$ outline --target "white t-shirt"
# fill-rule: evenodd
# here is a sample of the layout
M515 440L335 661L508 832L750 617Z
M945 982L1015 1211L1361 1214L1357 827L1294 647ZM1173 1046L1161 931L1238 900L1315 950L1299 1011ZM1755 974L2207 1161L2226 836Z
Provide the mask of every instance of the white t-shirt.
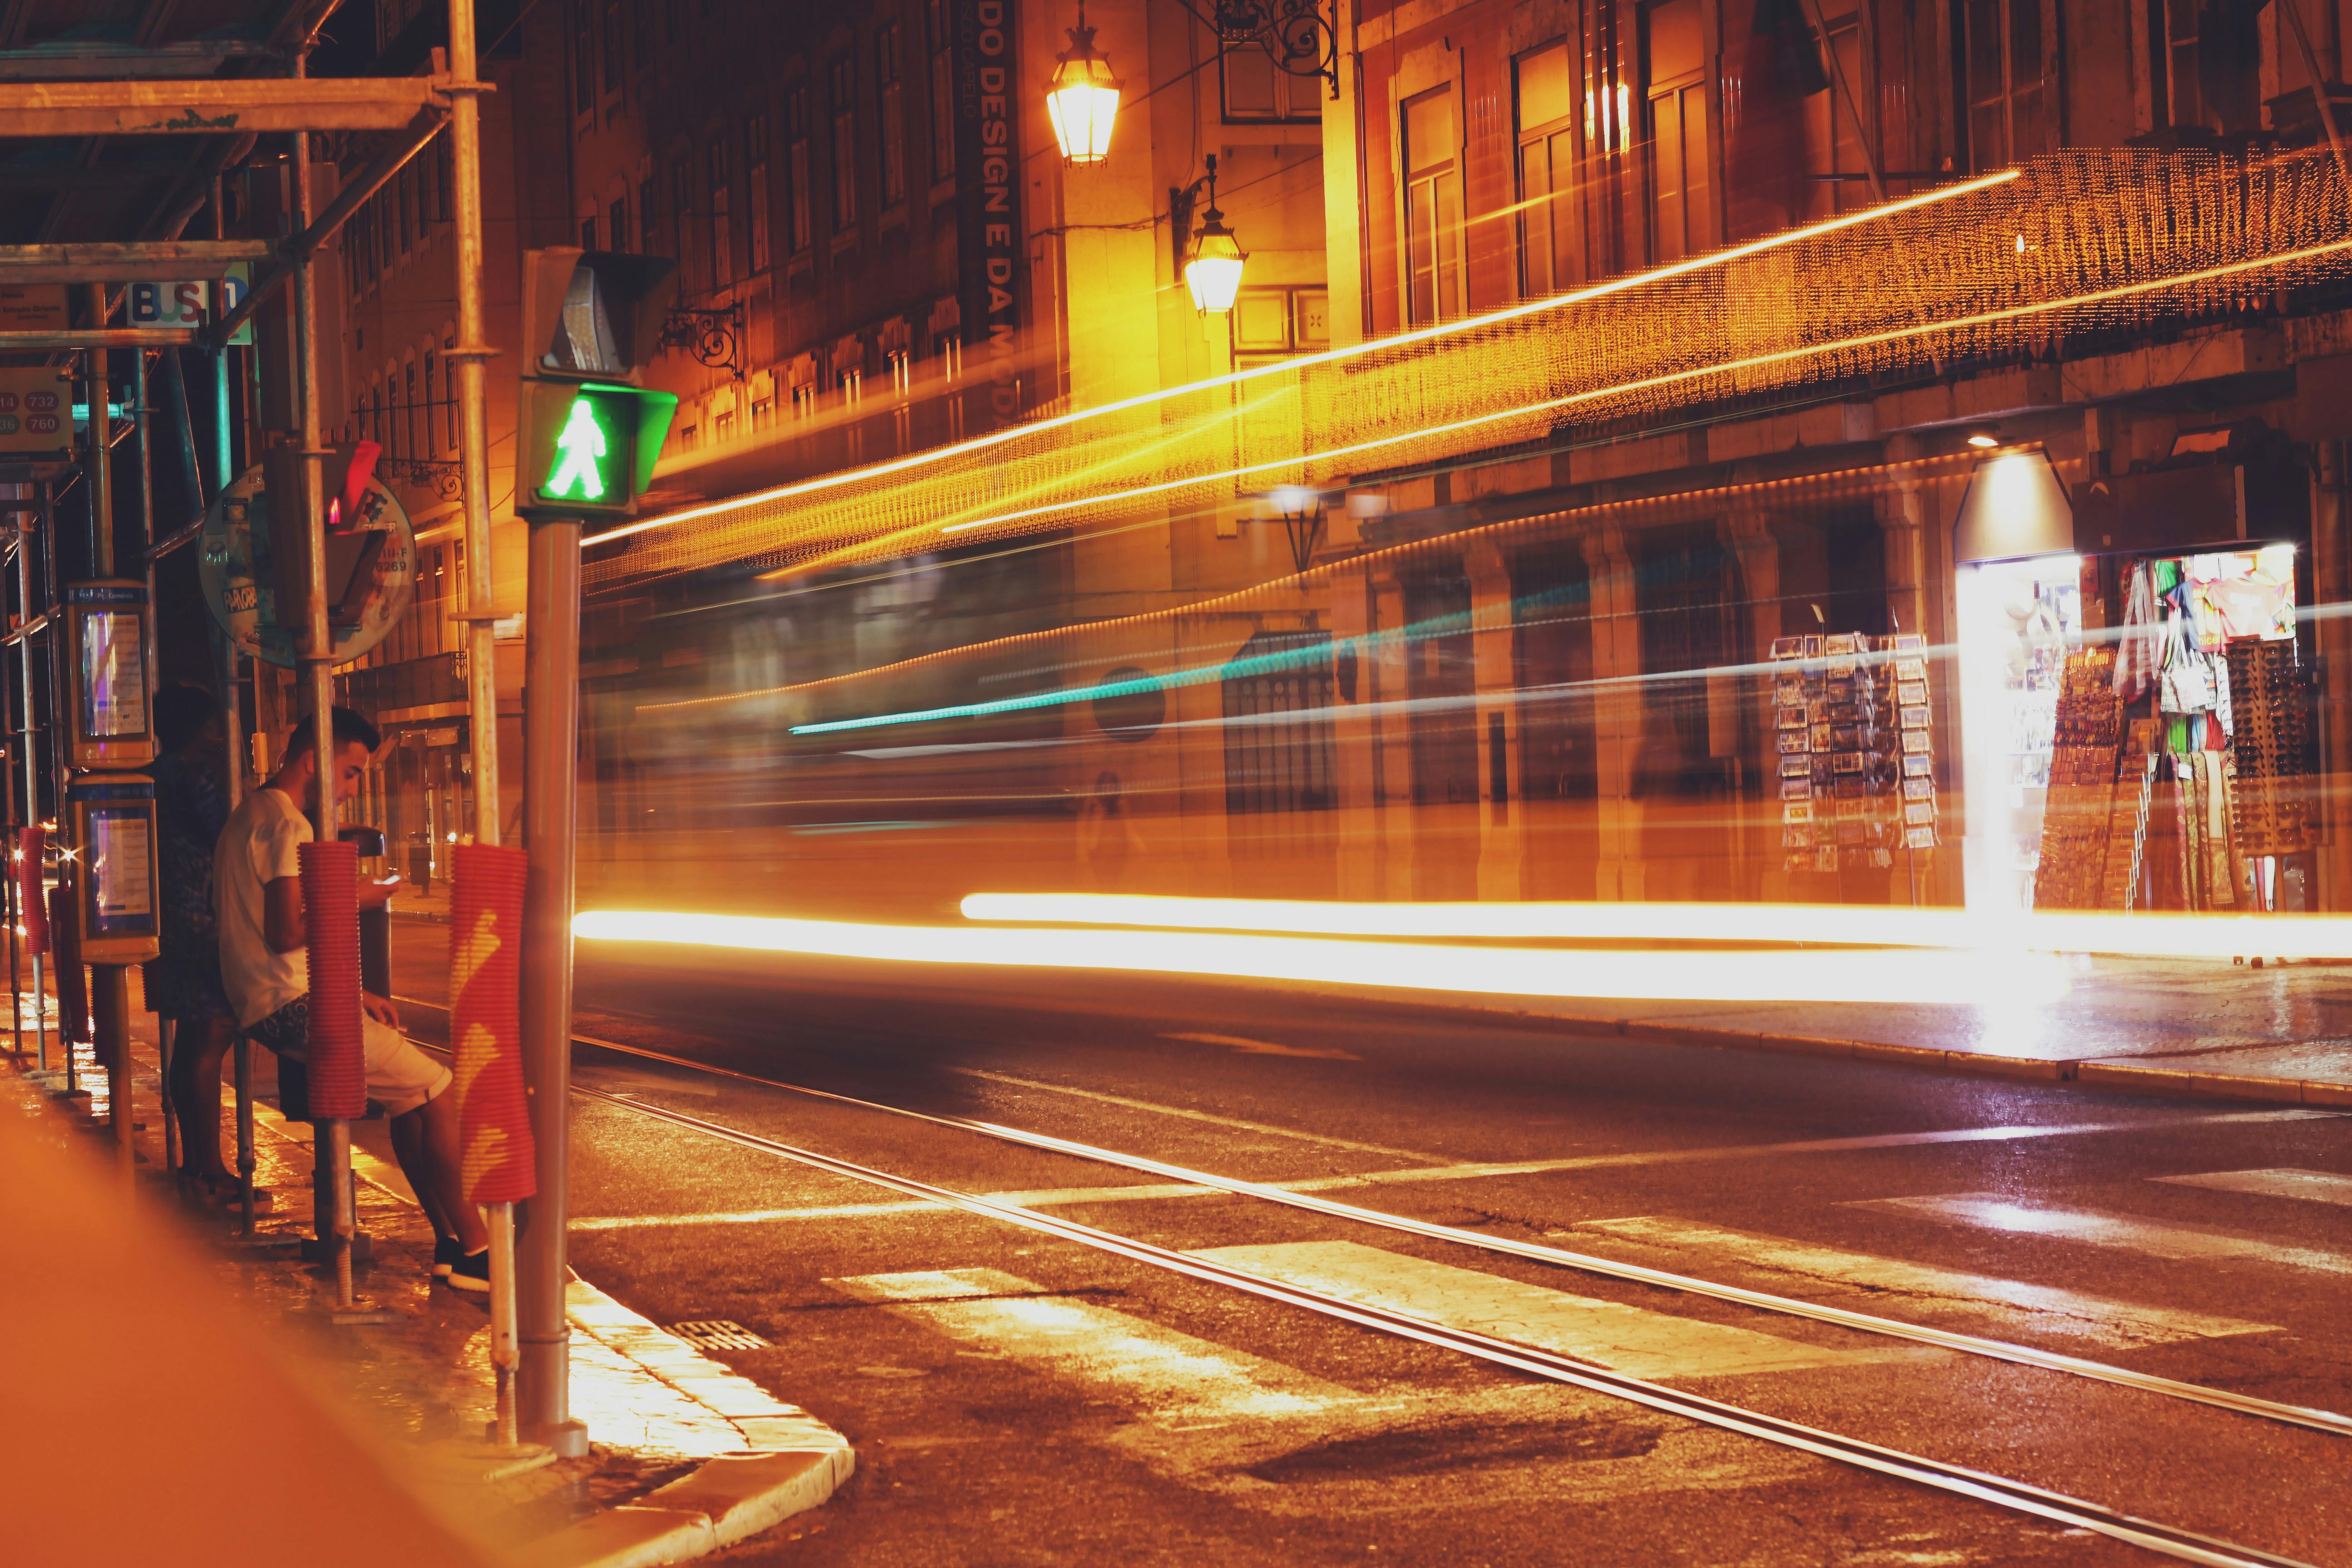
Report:
M229 818L215 849L213 893L223 983L241 1028L248 1027L309 992L307 948L279 953L269 948L265 924L266 886L275 879L299 876L299 847L314 839L312 826L288 794L268 787L254 790Z

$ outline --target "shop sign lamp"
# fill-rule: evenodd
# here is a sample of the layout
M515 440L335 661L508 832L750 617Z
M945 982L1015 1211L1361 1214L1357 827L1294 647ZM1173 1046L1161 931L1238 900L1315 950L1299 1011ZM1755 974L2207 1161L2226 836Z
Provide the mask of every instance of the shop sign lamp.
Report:
M1095 31L1087 23L1081 3L1076 26L1067 30L1070 47L1058 57L1046 100L1048 118L1066 163L1075 165L1097 163L1107 159L1121 92L1107 59L1093 47Z
M1215 156L1207 158L1208 203L1200 226L1195 232L1183 275L1197 310L1204 313L1231 311L1241 284L1246 258L1215 204Z

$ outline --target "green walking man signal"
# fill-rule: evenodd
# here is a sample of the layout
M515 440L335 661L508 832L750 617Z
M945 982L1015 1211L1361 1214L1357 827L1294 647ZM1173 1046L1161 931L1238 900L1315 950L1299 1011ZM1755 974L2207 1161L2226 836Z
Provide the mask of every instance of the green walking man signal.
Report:
M599 465L608 453L609 444L591 398L583 395L574 399L565 424L555 442L560 461L540 493L543 498L595 500L603 497L606 489Z
M635 517L636 497L648 488L677 404L677 396L633 384L657 353L668 301L675 291L675 265L665 258L561 248L526 251L523 308L525 352L521 370L518 514L532 521L578 521L599 523Z

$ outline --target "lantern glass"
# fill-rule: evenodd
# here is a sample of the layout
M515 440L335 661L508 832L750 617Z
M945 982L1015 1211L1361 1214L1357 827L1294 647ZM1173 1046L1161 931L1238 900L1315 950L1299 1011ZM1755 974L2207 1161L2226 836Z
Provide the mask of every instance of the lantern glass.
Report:
M1230 312L1242 282L1246 259L1231 232L1213 217L1197 235L1192 257L1185 268L1185 279L1197 310L1202 312Z
M1048 118L1064 159L1071 164L1092 164L1107 159L1122 90L1105 58L1092 48L1093 29L1083 26L1071 30L1071 47L1059 58L1046 99Z

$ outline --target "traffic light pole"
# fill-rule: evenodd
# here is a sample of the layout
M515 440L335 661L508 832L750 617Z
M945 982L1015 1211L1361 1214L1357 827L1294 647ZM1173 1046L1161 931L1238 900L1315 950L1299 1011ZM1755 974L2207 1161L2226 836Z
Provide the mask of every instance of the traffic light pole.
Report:
M532 521L529 537L526 627L524 827L528 857L520 995L523 1068L536 1148L537 1194L525 1202L517 1255L520 1348L517 1411L522 1436L572 1458L587 1452L587 1429L569 1413L566 1235L568 1217L569 1078L573 966L572 920L575 888L581 520Z

